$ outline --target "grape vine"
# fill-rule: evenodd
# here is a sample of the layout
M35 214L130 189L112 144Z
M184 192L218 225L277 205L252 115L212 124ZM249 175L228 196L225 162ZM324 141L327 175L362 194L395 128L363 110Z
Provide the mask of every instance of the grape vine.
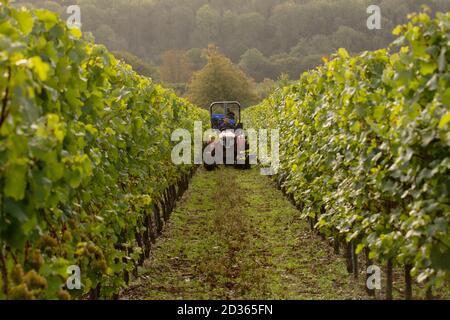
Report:
M349 272L355 267L353 256L365 254L369 264L387 263L389 272L393 266L404 266L407 285L405 295L410 298L411 275L429 289L443 286L450 276L450 130L450 13L438 13L436 18L431 18L427 12L411 15L408 23L393 30L397 38L389 48L362 54L352 57L343 48L321 67L303 74L295 84L279 89L266 101L245 112L247 127L271 127L280 129L280 148L281 169L277 178L280 185L298 206L316 229L334 241L337 250L342 242L348 249Z
M193 128L194 120L202 120L207 124L207 113L134 72L131 67L117 60L103 47L84 40L79 29L70 29L51 11L14 9L4 0L0 4L0 276L0 298L23 299L112 298L128 282L130 275L149 253L152 244L168 217L176 199L186 188L194 166L175 166L171 161L171 133L176 128ZM65 286L67 266L78 265L82 272L82 289L69 292Z

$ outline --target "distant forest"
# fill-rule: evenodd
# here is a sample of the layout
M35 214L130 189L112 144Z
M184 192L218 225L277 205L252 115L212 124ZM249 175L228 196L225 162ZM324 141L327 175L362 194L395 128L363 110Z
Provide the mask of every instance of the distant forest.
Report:
M450 11L450 0L385 0L381 1L351 0L77 0L61 1L38 0L14 2L59 11L64 17L66 6L77 3L81 6L83 30L92 32L97 42L105 44L111 51L119 51L121 55L143 60L140 66L148 65L149 73L155 72L158 65L159 74L153 76L169 83L187 83L193 71L200 69L205 63L201 50L212 43L257 82L261 82L265 79L276 79L285 73L292 79L297 79L302 72L321 63L321 58L334 52L337 48L342 47L353 53L385 47L392 39L391 31L396 25L405 21L408 13L420 10L421 5L427 5L436 11ZM380 5L382 16L382 30L368 30L366 23L368 16L366 9L371 4ZM174 66L179 66L180 70L173 70Z

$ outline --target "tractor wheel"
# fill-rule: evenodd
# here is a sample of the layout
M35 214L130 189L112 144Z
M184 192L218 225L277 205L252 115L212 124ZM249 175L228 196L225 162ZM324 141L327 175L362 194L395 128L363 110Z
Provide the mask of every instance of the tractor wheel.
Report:
M239 169L246 170L252 169L251 168L250 160L249 149L249 145L250 144L246 143L245 150L245 155L246 153L245 159L245 163L243 164L236 164L235 167Z
M208 171L212 171L216 169L217 167L217 165L215 164L207 164L204 162L203 164L204 168ZM207 143L206 142L203 146L203 152L204 152L206 148L209 144ZM215 152L215 150L212 151L212 156L214 156Z
M245 155L246 153L244 168L242 169L247 170L251 169L250 156L250 146L248 142L246 142L245 149Z
M212 165L204 164L204 168L208 171L212 171L215 170L216 166L217 165Z
M249 170L251 169L250 158L248 154L245 159L245 164L243 165L243 169L245 170Z

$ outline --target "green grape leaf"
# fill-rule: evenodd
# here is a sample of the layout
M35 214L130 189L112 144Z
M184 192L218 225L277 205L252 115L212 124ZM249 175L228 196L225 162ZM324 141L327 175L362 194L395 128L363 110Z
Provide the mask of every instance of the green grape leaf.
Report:
M431 260L434 268L445 270L450 270L450 249L448 248L442 248L439 246L433 246L431 249Z
M444 93L442 97L442 103L446 106L450 108L450 88L447 88Z
M12 199L6 199L5 202L5 213L9 216L13 217L14 218L18 221L22 223L28 220L28 217L22 204L16 202L11 200Z
M47 29L49 30L55 25L58 23L58 18L56 14L50 11L41 9L39 9L34 11L35 15L37 16L40 21L44 22Z
M7 165L7 169L5 175L5 180L6 178L4 190L6 196L10 197L16 200L22 200L25 196L25 191L27 183L26 177L27 169L27 159L16 159L12 162Z

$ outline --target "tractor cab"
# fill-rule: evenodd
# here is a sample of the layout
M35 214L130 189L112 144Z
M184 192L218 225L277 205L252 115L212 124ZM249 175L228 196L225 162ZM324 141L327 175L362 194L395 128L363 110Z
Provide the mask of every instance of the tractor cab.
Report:
M224 101L220 102L215 102L211 104L210 109L211 124L211 128L216 130L223 131L229 129L242 129L241 118L241 106L239 102L233 101Z
M208 142L204 143L204 154L208 155L208 159L215 157L212 162L204 162L204 165L207 170L213 170L218 164L233 165L239 168L250 169L249 150L249 144L246 138L241 121L241 106L239 102L233 101L213 102L210 107L211 128L217 131L217 136L211 136Z

